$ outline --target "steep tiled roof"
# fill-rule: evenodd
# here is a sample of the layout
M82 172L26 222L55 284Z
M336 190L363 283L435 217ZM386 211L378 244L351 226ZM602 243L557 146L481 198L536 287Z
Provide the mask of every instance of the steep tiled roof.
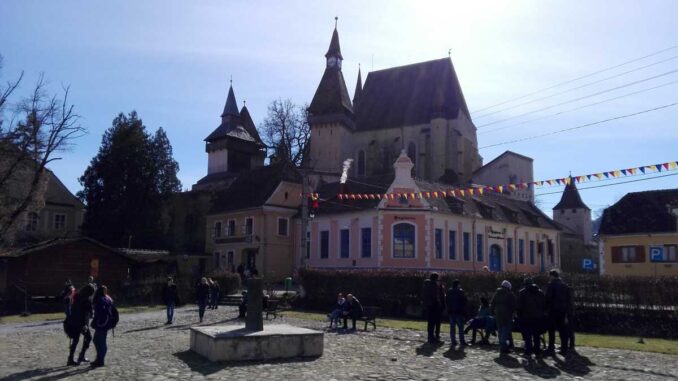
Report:
M323 115L339 113L342 114L353 114L353 109L352 105L341 69L328 67L325 71L318 87L309 107L309 112L313 115Z
M241 173L225 192L218 195L210 211L211 214L234 210L243 209L262 206L275 190L282 181L301 184L302 180L301 176L294 166L285 162L280 162L271 165L254 169L247 172Z
M433 117L455 118L460 111L470 118L469 113L452 61L448 58L414 64L371 72L367 76L361 95L360 101L357 105L356 124L358 130L365 130L406 126L429 123Z
M668 205L678 205L678 188L676 189L660 190L628 193L623 198L613 205L605 209L598 234L605 235L673 232L677 232L676 217L670 214Z
M240 116L243 126L250 136L254 138L256 142L264 144L263 143L254 123L248 110L244 105L240 112Z
M553 207L553 210L566 209L585 209L590 210L583 202L580 196L576 186L575 181L570 177L569 185L567 184L562 195L561 199L558 204Z
M333 56L333 57L337 57L341 59L343 59L340 48L338 32L336 28L335 27L331 40L330 45L327 52L325 56L327 58Z

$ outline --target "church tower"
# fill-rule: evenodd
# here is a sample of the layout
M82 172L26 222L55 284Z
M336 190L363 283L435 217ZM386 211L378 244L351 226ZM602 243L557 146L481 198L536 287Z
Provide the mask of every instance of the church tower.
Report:
M560 201L553 209L553 216L555 221L563 225L573 231L573 232L582 236L585 243L590 243L592 239L592 229L591 210L583 203L576 186L574 179L570 177Z
M325 55L326 61L326 68L308 110L309 114L309 123L311 127L311 142L309 167L317 171L336 173L341 173L343 160L353 157L352 146L352 135L355 129L353 118L354 114L353 106L349 96L341 68L343 59L340 48L338 32L335 24L329 48Z

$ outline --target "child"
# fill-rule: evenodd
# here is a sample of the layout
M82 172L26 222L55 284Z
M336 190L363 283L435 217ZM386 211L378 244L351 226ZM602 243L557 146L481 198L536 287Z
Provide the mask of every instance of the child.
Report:
M330 322L330 327L331 329L334 323L335 328L338 327L339 319L342 315L342 309L345 302L345 298L344 298L342 293L339 293L337 299L337 303L334 310L329 314L328 313L328 318Z

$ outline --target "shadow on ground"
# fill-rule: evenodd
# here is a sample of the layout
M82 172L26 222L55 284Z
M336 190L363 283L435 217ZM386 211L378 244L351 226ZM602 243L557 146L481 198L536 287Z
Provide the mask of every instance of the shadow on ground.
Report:
M65 379L70 377L88 372L91 368L88 366L83 365L76 367L67 366L35 369L21 372L13 374L0 378L0 381L17 381L31 379L37 381L52 381Z
M549 365L542 359L530 359L525 362L525 370L529 373L533 375L541 378L548 379L555 378L561 375L561 371L554 367Z
M570 351L564 356L564 360L559 358L558 356L554 356L555 366L556 368L565 373L575 376L585 376L591 372L590 366L595 365L588 357L580 355L580 354L574 351Z
M449 348L443 355L445 357L451 360L455 361L464 359L466 356L465 349L466 348L462 346L457 349L453 348Z
M192 371L197 372L205 376L207 376L228 368L244 366L250 366L260 364L267 364L272 365L289 363L310 362L314 361L320 357L310 357L275 360L259 361L224 362L211 362L205 358L190 350L185 351L179 352L173 354L174 356L186 364Z
M415 351L418 356L422 356L431 357L437 350L441 348L443 344L441 343L433 343L425 342L418 347L417 347Z

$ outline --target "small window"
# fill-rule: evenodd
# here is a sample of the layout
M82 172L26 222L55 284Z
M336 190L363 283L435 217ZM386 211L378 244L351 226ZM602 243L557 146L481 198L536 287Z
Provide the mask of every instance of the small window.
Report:
M443 250L442 246L443 244L442 239L443 241L442 233L443 235L443 230L441 229L435 229L435 255L436 259L442 259L443 257Z
M233 265L234 263L234 252L232 251L228 251L227 256L227 260L229 265Z
M287 236L288 234L288 219L286 218L278 218L278 235L283 236Z
M246 218L245 230L245 234L248 235L252 235L253 233L253 218L249 217L251 218Z
M678 246L676 245L666 245L664 251L664 262L678 262L677 252L678 250Z
M370 258L371 256L371 245L372 241L371 236L371 228L362 228L361 231L361 257L364 258Z
M341 229L340 234L340 258L349 258L349 249L350 241L349 230L347 229Z
M464 261L469 261L470 259L470 253L471 249L470 244L470 233L464 231L463 236L463 257Z
M645 262L645 255L643 246L623 246L621 247L612 247L612 263L641 263Z
M54 217L54 229L57 230L65 230L66 224L66 215L64 214L55 214Z
M529 242L529 263L530 265L534 265L535 263L535 241L531 240Z
M236 234L236 221L234 220L229 220L228 223L228 230L227 235L230 236L235 236Z
M221 237L222 229L222 223L219 221L218 221L214 223L214 231L213 235L216 239L217 238Z
M513 239L511 238L507 238L507 263L513 263Z
M524 252L524 241L523 239L519 239L518 242L518 262L519 264L523 264L525 263Z
M484 239L483 234L477 234L476 238L477 258L476 260L479 262L483 262L484 260L484 250L483 243Z
M408 223L398 223L393 226L393 254L394 258L415 258L415 226Z
M39 220L39 216L36 212L32 212L28 214L27 219L26 231L33 231L31 232L37 231L38 227Z
M329 256L329 231L321 231L320 234L320 257L323 258L328 258Z
M450 229L449 234L449 235L448 258L451 260L456 260L456 231Z

